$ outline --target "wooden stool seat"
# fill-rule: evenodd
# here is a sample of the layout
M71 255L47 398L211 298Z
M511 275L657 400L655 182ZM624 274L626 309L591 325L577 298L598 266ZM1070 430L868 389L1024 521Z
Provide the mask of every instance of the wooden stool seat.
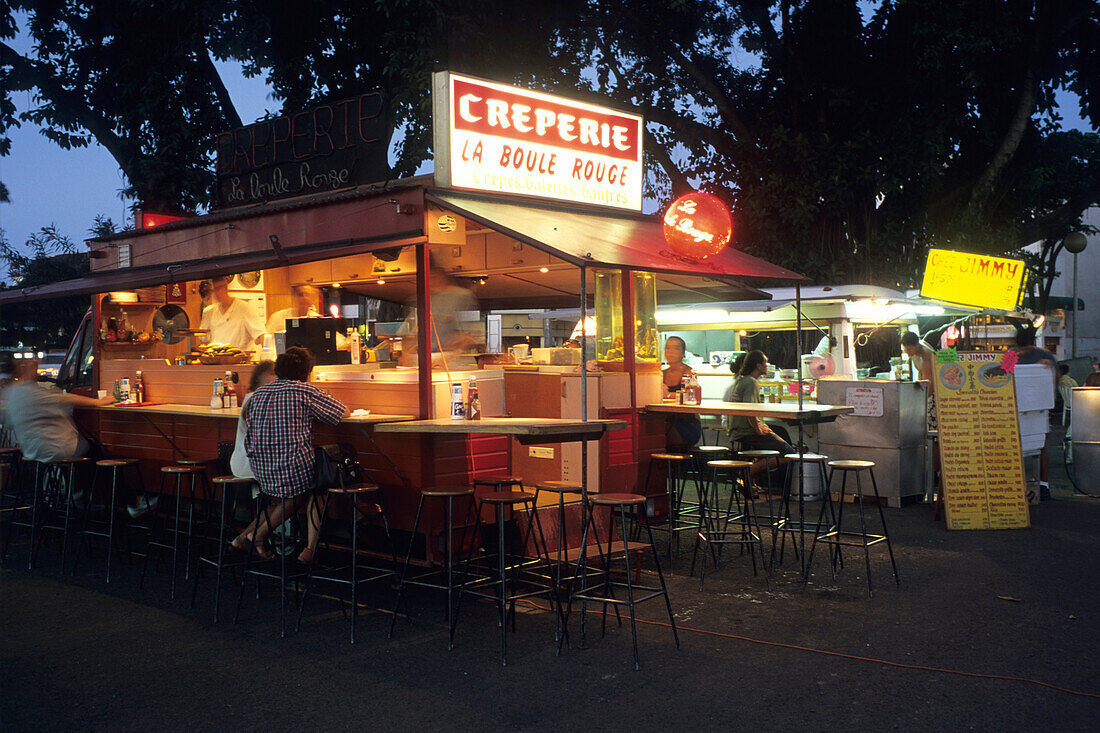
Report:
M96 461L96 467L110 468L130 466L138 464L140 460L133 458L119 458L115 459L103 459Z
M738 470L746 468L751 468L752 463L747 461L734 460L730 459L715 459L707 462L707 466L714 469L731 469Z
M179 459L176 461L176 465L185 466L203 466L217 462L218 458L207 458L203 459Z
M655 453L650 456L652 460L677 461L685 461L689 460L689 456L683 454L665 453Z
M368 483L362 483L349 486L332 488L328 489L329 493L350 495L357 494L362 494L380 491L379 485Z
M164 474L194 474L200 471L199 467L195 465L168 465L161 468L161 472Z
M62 465L83 464L92 462L94 459L87 457L78 457L74 458L62 458L44 462L50 465Z
M18 454L21 452L19 448L15 447L0 447L0 456L5 456Z
M778 451L765 449L755 449L753 450L743 450L738 452L738 456L758 459L778 457L780 454Z
M576 482L562 481L546 481L536 484L536 489L539 490L563 494L566 493L579 493L583 492L583 488L582 484Z
M474 494L474 490L469 487L433 487L433 488L421 490L421 495L425 497L448 498L453 498L465 496L470 496Z
M730 448L722 446L716 446L704 445L702 446L697 446L691 449L691 452L700 454L711 453L715 454L729 452Z
M852 470L857 471L861 470L872 469L876 465L873 461L857 460L832 460L827 463L828 467L839 470L850 471Z
M801 454L795 453L790 453L783 456L786 460L791 461L820 462L826 461L828 460L827 456L814 453L805 453Z
M482 503L507 505L534 501L536 495L526 492L511 492L505 491L486 494L479 498Z
M595 494L590 497L590 503L599 506L629 506L645 504L647 498L639 494L624 493L604 493L600 494Z
M240 484L248 484L253 483L255 479L230 475L216 476L211 481L215 484L221 485Z

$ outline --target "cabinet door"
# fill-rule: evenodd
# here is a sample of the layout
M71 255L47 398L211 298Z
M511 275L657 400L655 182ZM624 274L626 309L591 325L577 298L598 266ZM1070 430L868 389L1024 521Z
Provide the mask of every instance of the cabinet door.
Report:
M323 260L315 262L293 265L288 268L289 280L291 284L326 284L332 282L332 273L331 260Z

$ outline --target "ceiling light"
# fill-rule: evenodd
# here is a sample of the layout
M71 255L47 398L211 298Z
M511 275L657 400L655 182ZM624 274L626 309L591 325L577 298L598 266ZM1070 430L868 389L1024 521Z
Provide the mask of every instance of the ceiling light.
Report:
M376 282L376 284L381 285L383 285L387 282L383 279L379 278Z
M332 282L332 287L335 288L340 288L342 287L341 283L337 282L333 283Z
M547 273L549 272L549 268L547 267L541 267L539 271L541 273Z

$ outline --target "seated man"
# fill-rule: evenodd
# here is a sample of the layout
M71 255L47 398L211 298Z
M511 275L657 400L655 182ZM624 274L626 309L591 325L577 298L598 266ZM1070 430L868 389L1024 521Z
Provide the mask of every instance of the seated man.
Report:
M5 403L4 427L13 433L16 446L20 448L24 460L47 462L93 456L102 452L79 433L72 416L73 408L109 405L115 401L110 395L98 399L67 393L48 383L41 383L37 381L38 360L32 358L21 360L16 369L16 382L4 391ZM136 500L127 508L132 516L139 516L156 504L143 497L130 497Z
M727 427L727 434L730 442L740 441L741 450L777 450L780 456L777 462L774 458L770 463L772 469L787 463L784 455L795 452L794 448L785 441L759 417L735 416L730 417ZM725 402L763 403L758 379L766 373L768 368L767 358L762 351L756 350L747 353L738 378L726 394ZM769 467L769 463L764 460L754 462L749 475L754 478Z

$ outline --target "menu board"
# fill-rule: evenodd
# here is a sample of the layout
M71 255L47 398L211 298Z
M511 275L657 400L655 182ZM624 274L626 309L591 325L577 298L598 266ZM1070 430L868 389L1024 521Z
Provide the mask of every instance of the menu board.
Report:
M1025 483L1013 375L990 353L947 354L939 352L934 373L942 484L948 529L1004 529L1030 527L1030 515L1025 493Z

